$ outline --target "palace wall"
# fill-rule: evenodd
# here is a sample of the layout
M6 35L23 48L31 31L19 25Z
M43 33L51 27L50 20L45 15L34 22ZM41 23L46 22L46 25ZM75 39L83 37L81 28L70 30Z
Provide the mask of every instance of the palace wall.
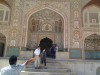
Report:
M84 60L86 53L87 57L89 57L88 55L90 52L85 53L84 45L85 41L84 43L85 38L93 34L95 34L100 35L100 31L98 27L85 27L85 25L89 25L92 23L83 23L83 18L84 18L83 14L88 11L83 7L90 2L92 1L88 0L83 0L85 1L79 0L61 0L63 1L57 0L50 0L52 1L46 0L16 0L10 1L12 0L6 0L7 4L8 3L7 7L9 8L10 12L9 21L8 25L0 25L0 33L2 33L6 38L6 42L4 52L4 56L9 56L13 54L18 55L16 56L21 56L22 52L27 49L25 48L28 46L30 46L32 48L34 47L31 45L35 45L36 43L32 43L34 42L38 42L37 43L38 46L41 39L42 39L47 35L45 34L39 35L39 39L36 39L38 36L37 34L36 36L34 32L30 32L29 27L29 20L31 16L32 15L44 9L52 10L53 11L61 16L63 20L63 30L62 37L56 35L54 35L58 37L52 37L48 35L47 37L52 38L50 39L54 40L54 38L58 38L58 41L54 41L54 43L59 43L60 41L63 48L61 48L69 54L69 58L76 58L78 59L83 58ZM90 7L90 12L92 12ZM100 8L97 7L97 9L100 9ZM94 19L93 22L96 22ZM1 2L2 4L4 3L2 2ZM93 7L94 9L96 8L94 7ZM60 40L61 38L62 40L62 41ZM29 39L32 38L31 40ZM60 44L59 45L60 47Z

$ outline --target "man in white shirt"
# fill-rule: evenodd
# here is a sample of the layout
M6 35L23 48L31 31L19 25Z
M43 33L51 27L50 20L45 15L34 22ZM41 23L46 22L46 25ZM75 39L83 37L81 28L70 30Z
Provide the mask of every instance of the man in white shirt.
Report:
M39 45L37 49L36 50L35 48L34 55L36 59L34 65L35 65L35 69L41 68L40 67L40 48Z
M25 66L26 65L30 63L30 62L35 60L35 58L32 58L28 60L24 63L19 65L16 65L17 61L17 57L14 55L9 58L9 63L10 65L1 69L1 75L20 75L20 73L23 69Z

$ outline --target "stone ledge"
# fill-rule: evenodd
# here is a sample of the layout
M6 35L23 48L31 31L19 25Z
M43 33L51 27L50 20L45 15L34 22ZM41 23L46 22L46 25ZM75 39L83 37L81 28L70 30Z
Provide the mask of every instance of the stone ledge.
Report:
M72 75L73 73L72 72L64 73L59 73L47 72L33 72L23 71L22 70L21 75Z

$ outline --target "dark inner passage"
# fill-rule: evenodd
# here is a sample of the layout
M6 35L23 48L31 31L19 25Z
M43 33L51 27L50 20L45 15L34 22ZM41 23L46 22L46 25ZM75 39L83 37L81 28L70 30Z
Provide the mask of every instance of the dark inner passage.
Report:
M46 49L47 58L48 57L50 57L50 49L53 43L52 40L46 37L47 38L45 38L40 41L40 45L39 45L41 48L41 50Z
M3 57L4 49L4 43L0 43L0 57Z

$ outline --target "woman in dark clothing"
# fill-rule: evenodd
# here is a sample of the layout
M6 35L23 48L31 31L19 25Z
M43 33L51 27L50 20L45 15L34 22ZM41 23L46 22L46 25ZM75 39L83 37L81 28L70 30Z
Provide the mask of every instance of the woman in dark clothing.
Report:
M55 52L56 54L55 49L55 45L53 45L50 50L51 56L51 58L55 58Z
M46 67L46 52L44 48L41 54L41 61L44 66L45 69Z

